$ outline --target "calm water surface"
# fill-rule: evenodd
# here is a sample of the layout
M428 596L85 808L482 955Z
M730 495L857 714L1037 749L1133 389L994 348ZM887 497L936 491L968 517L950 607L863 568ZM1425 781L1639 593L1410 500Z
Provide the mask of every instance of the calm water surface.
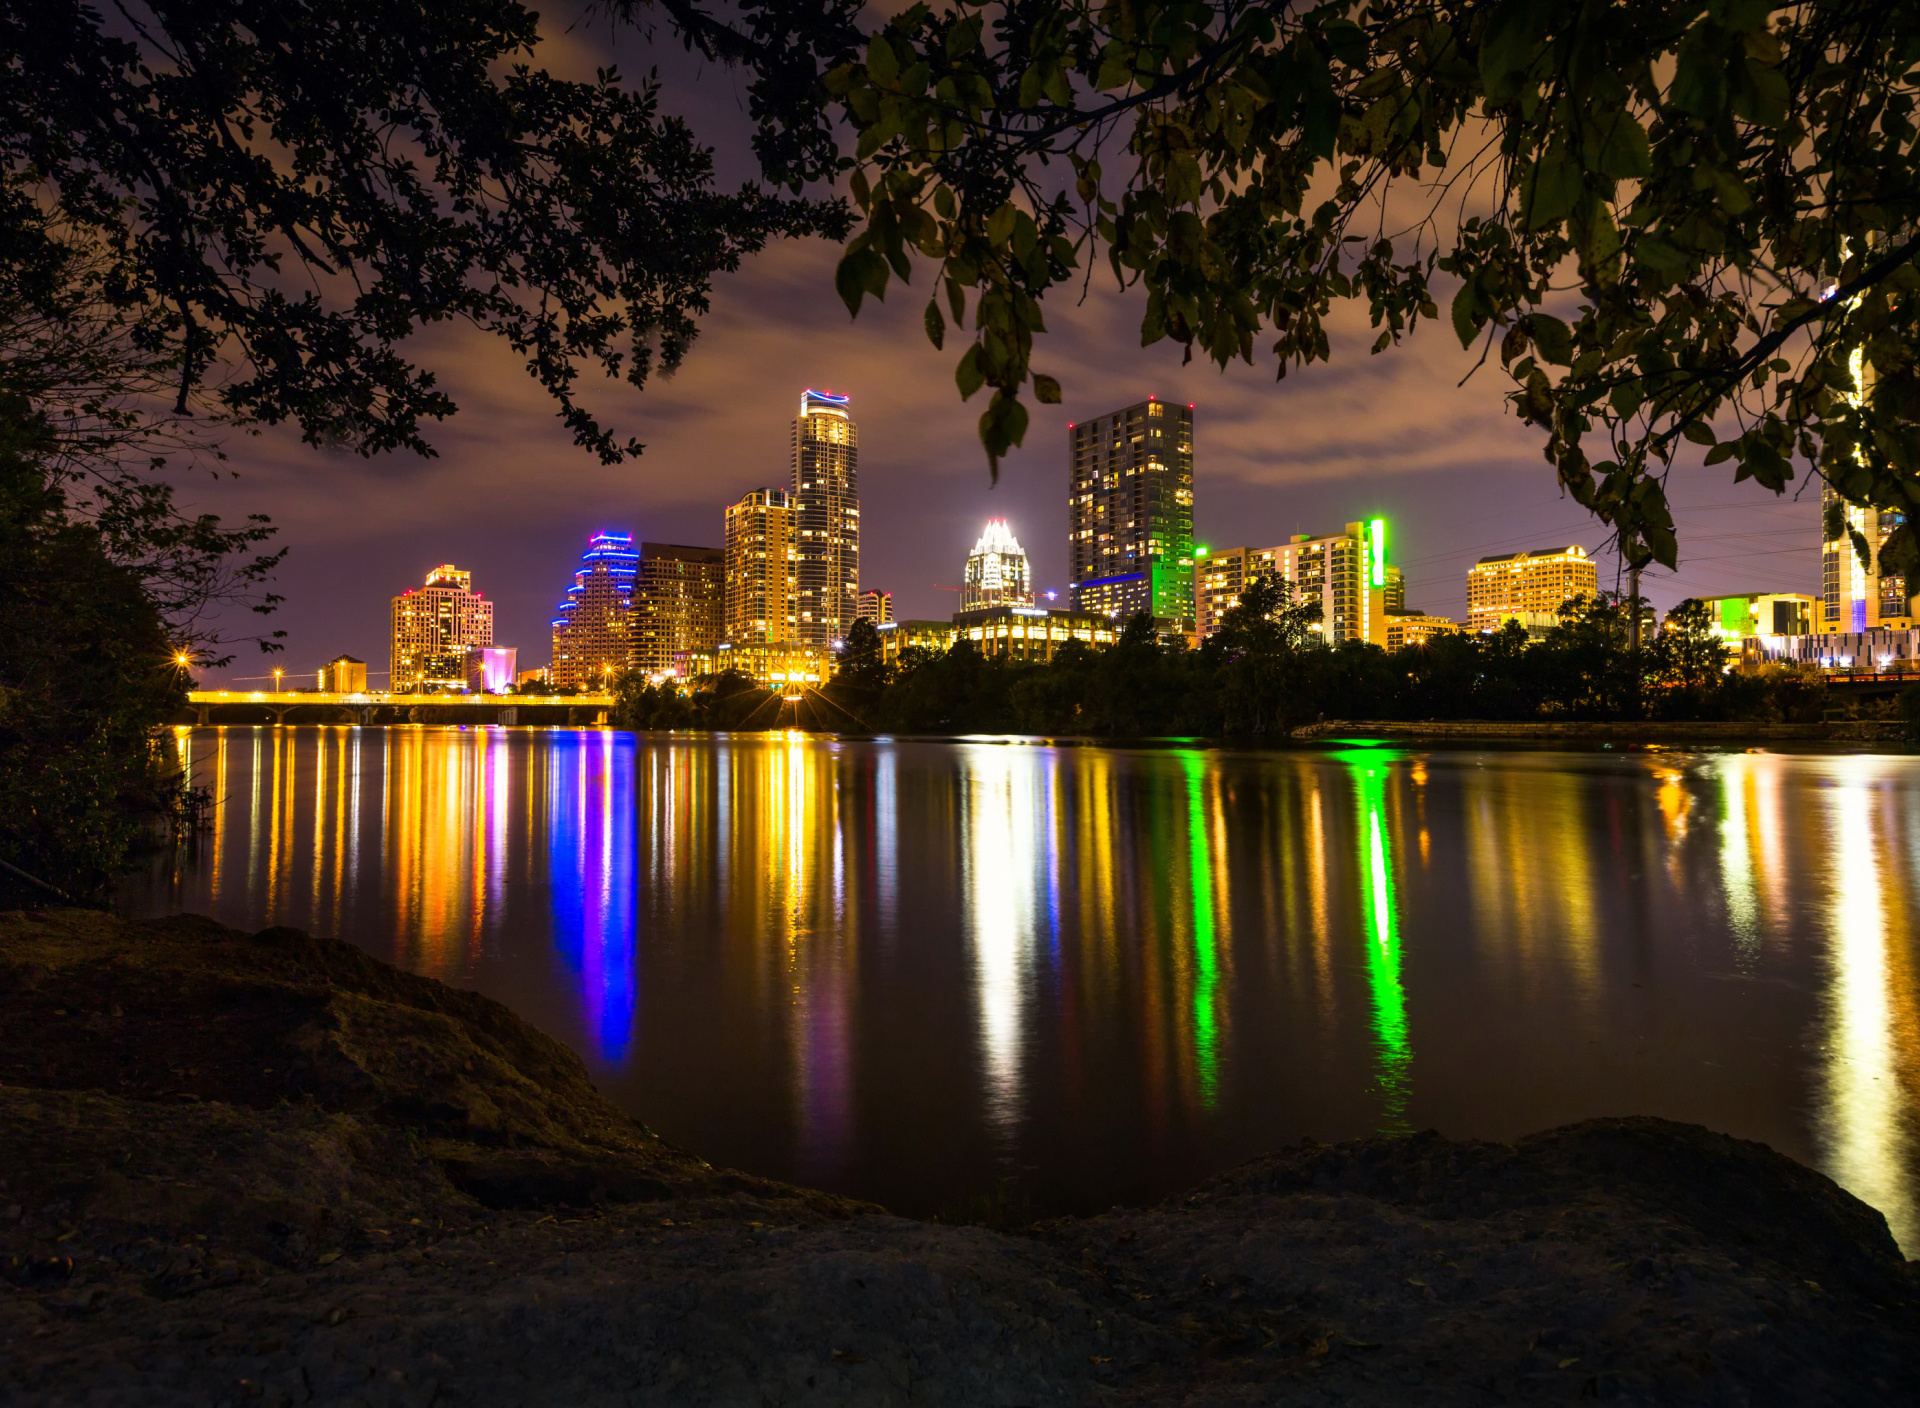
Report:
M1025 740L934 742L498 729L222 728L180 732L179 745L219 800L212 834L129 897L137 912L201 911L246 929L285 923L343 937L394 963L496 997L582 1053L601 1088L668 1138L718 1162L928 1213L998 1190L1045 1213L1150 1199L1284 1142L1433 1127L1454 1135L1508 1137L1587 1116L1641 1112L1709 1124L1810 1161L1883 1211L1910 1252L1920 1248L1920 759L1899 756L1676 753L1421 752L1371 746L1282 753L1048 746Z

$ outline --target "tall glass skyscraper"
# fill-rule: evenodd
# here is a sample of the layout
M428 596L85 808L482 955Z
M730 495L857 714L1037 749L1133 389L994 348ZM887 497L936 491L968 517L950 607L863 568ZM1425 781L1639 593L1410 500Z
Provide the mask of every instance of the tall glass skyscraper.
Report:
M599 689L608 684L613 673L629 666L632 636L633 592L640 556L633 550L631 533L602 532L592 536L552 626L551 682L556 686Z
M842 639L858 616L860 538L857 467L858 433L848 411L848 396L808 390L803 393L792 439L793 495L796 502L795 575L797 641L802 646L826 650Z
M1193 519L1193 409L1151 399L1070 427L1069 559L1073 608L1125 619L1141 612L1192 631L1195 617Z

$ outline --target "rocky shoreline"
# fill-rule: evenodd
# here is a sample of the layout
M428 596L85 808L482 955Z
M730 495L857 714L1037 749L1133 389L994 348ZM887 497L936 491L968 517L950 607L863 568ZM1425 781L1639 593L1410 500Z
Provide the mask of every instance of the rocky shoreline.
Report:
M1297 1147L1237 1169L1161 1206L1041 1224L1018 1235L899 1219L871 1206L715 1168L662 1142L597 1095L574 1055L491 1001L395 970L347 945L281 929L248 936L193 917L145 923L62 910L0 917L0 1402L32 1404L1437 1404L1598 1400L1640 1404L1901 1404L1920 1400L1920 1270L1902 1259L1880 1215L1817 1174L1761 1146L1658 1120L1594 1120L1507 1145L1419 1136Z

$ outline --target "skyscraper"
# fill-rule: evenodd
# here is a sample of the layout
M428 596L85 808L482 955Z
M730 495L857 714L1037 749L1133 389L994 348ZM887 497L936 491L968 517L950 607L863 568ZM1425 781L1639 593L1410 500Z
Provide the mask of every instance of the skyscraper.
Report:
M733 646L794 644L797 634L795 579L798 552L796 538L798 512L793 496L778 488L754 490L726 509L725 546L724 636Z
M1913 600L1920 592L1911 592L1903 575L1881 572L1880 553L1888 537L1903 521L1901 510L1864 508L1847 505L1842 510L1842 533L1838 538L1822 541L1822 631L1854 634L1877 628L1906 629L1916 624ZM1822 485L1822 517L1826 523L1838 498L1830 486ZM1863 563L1848 530L1859 533L1870 549Z
M988 522L967 560L960 609L964 611L1000 606L1030 606L1034 603L1029 560L1004 520L996 519Z
M646 542L642 546L634 595L631 661L634 668L651 675L672 671L676 653L714 648L723 639L726 573L724 549Z
M493 603L471 589L471 573L443 563L427 574L423 589L408 589L391 601L390 688L396 692L435 687L464 688L466 651L470 647L492 645Z
M892 594L874 587L861 592L857 607L857 619L868 621L876 627L894 622Z
M627 666L630 658L634 582L637 574L638 556L632 549L632 534L603 531L592 536L552 626L552 657L550 681L553 686L600 689L613 673Z
M1192 631L1195 615L1193 535L1193 409L1151 399L1070 427L1070 593L1074 608L1126 618L1143 611Z
M811 648L826 649L842 639L857 616L860 539L857 430L847 409L849 397L810 390L804 391L792 435L792 491L795 502L795 615L798 643Z

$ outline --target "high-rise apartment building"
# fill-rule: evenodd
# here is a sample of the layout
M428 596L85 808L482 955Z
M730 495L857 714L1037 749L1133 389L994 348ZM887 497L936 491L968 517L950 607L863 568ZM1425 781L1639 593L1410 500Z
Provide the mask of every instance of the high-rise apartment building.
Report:
M810 390L804 391L792 435L792 493L795 510L795 619L798 643L810 648L826 649L842 639L856 617L859 588L860 528L858 500L858 436L847 408L849 397Z
M798 643L796 576L798 564L797 523L799 512L795 497L781 489L758 489L726 509L725 558L724 637L734 645L785 645Z
M1554 614L1562 604L1578 596L1598 596L1597 566L1579 545L1558 549L1544 549L1483 558L1468 570L1469 629L1477 633L1498 630L1507 618Z
M968 558L965 567L960 610L967 611L1002 606L1031 606L1034 600L1030 568L1027 556L1003 519L989 520Z
M1225 613L1237 605L1245 589L1257 578L1273 570L1272 551L1241 547L1216 550L1201 546L1195 549L1195 589L1197 634L1203 639L1217 632Z
M471 573L443 563L427 574L423 589L408 589L391 601L390 689L400 692L437 688L464 688L466 651L471 646L491 646L493 629L493 603L471 589Z
M867 589L860 594L857 606L857 619L867 621L877 627L894 622L893 598L890 592L878 589Z
M1069 566L1073 609L1126 618L1143 611L1191 631L1195 617L1193 511L1193 409L1151 399L1070 427Z
M642 543L633 598L630 663L633 667L651 676L672 672L676 653L715 648L725 636L725 549L649 542Z
M1910 629L1917 623L1915 601L1920 591L1910 591L1908 582L1901 574L1880 572L1880 552L1889 536L1905 519L1901 511L1846 506L1841 510L1842 536L1821 543L1822 578L1821 629L1831 633L1857 633L1879 628ZM1831 487L1822 485L1822 523L1827 521L1837 497ZM1871 550L1863 563L1847 529L1860 534Z
M1226 611L1235 606L1246 589L1262 577L1275 577L1288 586L1293 603L1319 601L1323 613L1313 629L1330 645L1358 641L1386 645L1387 602L1399 586L1398 572L1386 564L1386 522L1382 518L1347 524L1341 533L1326 535L1297 534L1288 543L1270 548L1197 549L1195 575L1199 611L1198 634L1203 638L1216 632Z
M549 681L554 687L597 690L609 684L611 675L629 665L632 643L633 592L638 568L638 554L633 551L631 533L602 532L592 535L552 625L552 651Z

